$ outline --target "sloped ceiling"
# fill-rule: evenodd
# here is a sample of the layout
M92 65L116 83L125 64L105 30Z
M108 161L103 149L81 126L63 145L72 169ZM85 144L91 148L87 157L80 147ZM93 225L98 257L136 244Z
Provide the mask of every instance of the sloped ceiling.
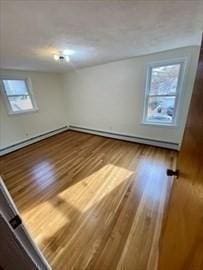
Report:
M74 68L79 68L108 62L150 53L181 47L200 44L201 34L203 27L203 1L109 1L98 1L74 0L76 1L52 0L28 0L24 1L14 0L0 1L0 67L6 69L17 69L34 70L55 71L59 72ZM76 52L71 57L71 63L63 64L59 64L53 60L53 54L60 50L71 49Z

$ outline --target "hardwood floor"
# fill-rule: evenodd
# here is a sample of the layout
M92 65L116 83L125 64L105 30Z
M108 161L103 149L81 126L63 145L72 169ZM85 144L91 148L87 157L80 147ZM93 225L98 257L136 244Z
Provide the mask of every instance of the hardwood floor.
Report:
M176 159L176 152L174 151L85 134L77 132L68 131L24 148L1 158L1 174L17 206L28 229L49 262L53 269L86 269L111 270L115 269L140 270L152 270L156 268L158 256L160 231L165 204L169 195L173 179L167 177L165 172L167 167L172 167Z

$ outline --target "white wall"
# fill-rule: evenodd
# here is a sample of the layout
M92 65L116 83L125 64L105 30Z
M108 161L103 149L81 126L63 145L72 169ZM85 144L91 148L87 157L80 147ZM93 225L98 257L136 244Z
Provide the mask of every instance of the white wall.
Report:
M63 74L40 72L33 72L1 70L0 76L22 76L29 77L32 83L32 87L39 110L37 112L19 115L8 115L2 96L0 94L0 148L4 148L11 145L33 137L62 127L68 124L99 130L121 133L138 137L170 142L179 144L181 142L194 81L199 51L199 47L192 47L182 48L165 52L143 56L82 69ZM180 120L177 127L162 127L143 125L142 120L147 65L152 62L174 59L186 57L188 62L183 86L183 90L180 107Z
M32 88L38 107L39 107L39 111L31 113L16 115L8 115L6 107L3 101L2 95L0 95L0 148L4 148L11 145L24 140L40 134L54 130L62 127L66 125L66 121L65 117L64 108L65 108L63 100L63 84L62 79L63 79L61 74L41 72L31 72L17 71L1 70L0 73L1 76L24 76L31 79L32 84Z
M160 53L136 57L134 58L91 67L69 72L64 75L64 87L67 119L71 125L80 126L88 128L121 133L140 137L175 143L181 142L194 81L199 51L199 47L193 47L181 48ZM187 57L187 64L185 77L183 85L183 92L181 97L180 112L180 120L177 127L161 127L149 125L142 125L142 120L144 99L146 76L147 65L152 62L181 58Z

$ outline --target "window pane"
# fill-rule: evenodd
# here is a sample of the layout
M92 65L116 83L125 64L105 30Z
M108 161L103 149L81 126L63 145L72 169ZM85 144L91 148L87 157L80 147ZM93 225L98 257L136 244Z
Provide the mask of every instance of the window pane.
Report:
M148 94L153 95L161 95L176 94L177 87L179 76L179 75L181 64L173 64L175 65L161 66L153 68L152 69L151 78L150 93Z
M8 96L11 95L28 95L27 86L25 80L3 80L4 86L6 93Z
M33 109L33 105L30 97L28 96L17 96L15 97L8 97L9 102L11 106L13 112L17 112L29 110Z
M164 123L170 123L173 121L174 115L175 105L175 101L176 97L149 97L148 101L147 116L147 121L157 122Z

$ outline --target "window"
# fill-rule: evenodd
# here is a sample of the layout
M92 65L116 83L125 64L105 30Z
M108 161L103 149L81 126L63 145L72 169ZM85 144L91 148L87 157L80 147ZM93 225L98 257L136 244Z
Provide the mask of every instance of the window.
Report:
M29 84L27 79L1 79L1 87L3 91L3 95L5 99L8 109L9 114L15 114L33 111L36 111L37 109L35 101L30 89Z
M176 124L177 110L178 99L181 81L183 67L184 61L180 62L176 62L168 64L160 65L154 65L149 67L148 74L146 94L145 102L144 123L149 124L153 124L174 125Z

